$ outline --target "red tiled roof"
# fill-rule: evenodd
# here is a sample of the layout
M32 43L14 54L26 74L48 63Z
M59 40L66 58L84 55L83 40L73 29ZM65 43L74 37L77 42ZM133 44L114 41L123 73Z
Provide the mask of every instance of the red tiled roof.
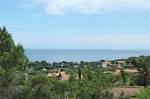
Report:
M68 80L70 76L71 75L68 75L64 72L60 72L61 76L61 80Z
M142 91L144 88L143 86L122 86L120 87L116 87L112 88L112 90L114 94L113 98L114 96L114 99L115 99L119 97L122 92L125 93L123 94L131 97L134 97L138 95L138 93Z
M110 64L112 63L108 61L104 61L106 62L103 62L103 64Z
M116 75L120 74L120 70L115 70L117 71L113 71L112 74Z

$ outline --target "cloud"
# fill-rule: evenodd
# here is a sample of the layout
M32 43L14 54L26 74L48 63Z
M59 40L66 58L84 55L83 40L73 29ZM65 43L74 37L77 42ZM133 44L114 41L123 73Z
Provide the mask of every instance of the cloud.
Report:
M48 14L63 15L68 13L75 12L85 14L98 14L103 13L107 11L114 11L124 9L150 9L150 1L148 0L33 0L34 3L42 6Z

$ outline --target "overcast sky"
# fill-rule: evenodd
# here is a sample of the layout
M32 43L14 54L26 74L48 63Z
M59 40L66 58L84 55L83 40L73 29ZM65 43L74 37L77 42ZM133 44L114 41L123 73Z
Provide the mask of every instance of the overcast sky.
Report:
M16 43L20 43L26 48L33 48L64 49L150 49L149 42L150 44L150 0L0 0L0 25L1 27L5 25L10 33L12 34L14 39Z

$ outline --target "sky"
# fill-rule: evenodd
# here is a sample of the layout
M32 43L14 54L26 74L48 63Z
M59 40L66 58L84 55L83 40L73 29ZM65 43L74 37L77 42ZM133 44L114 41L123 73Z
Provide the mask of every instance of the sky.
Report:
M0 0L0 27L6 26L7 30L11 33L16 44L20 43L26 48L54 49L150 49L149 42L150 44L150 0Z

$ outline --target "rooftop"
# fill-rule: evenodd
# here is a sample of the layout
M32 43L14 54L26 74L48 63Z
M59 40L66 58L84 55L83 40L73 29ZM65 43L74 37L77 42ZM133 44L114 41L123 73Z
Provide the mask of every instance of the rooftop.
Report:
M120 95L123 91L124 95L126 95L132 97L136 97L139 93L140 92L145 88L142 86L122 86L120 87L116 87L112 88L112 89L114 93L114 99L115 99L120 96Z

